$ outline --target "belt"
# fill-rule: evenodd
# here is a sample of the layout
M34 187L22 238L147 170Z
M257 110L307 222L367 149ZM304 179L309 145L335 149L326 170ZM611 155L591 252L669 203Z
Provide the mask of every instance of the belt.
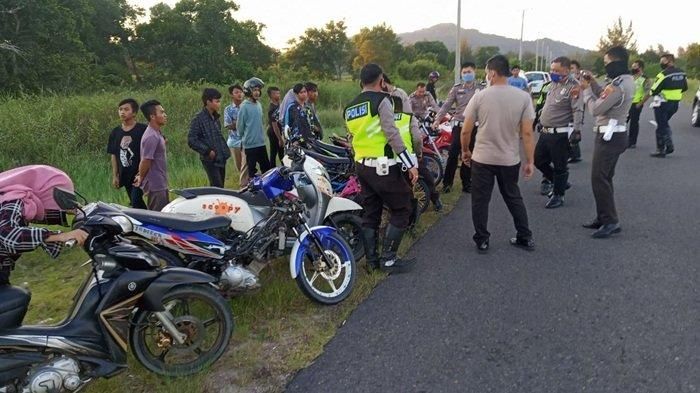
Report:
M457 127L462 128L464 123L464 121L460 121L454 120L452 121L453 127Z
M569 134L574 131L573 127L543 127L541 132L544 133L550 134L565 133Z
M609 126L597 126L595 127L594 128L594 132L601 133L605 133L609 130ZM616 133L625 132L627 131L626 126L622 125L617 125L619 126L615 126L612 132Z
M361 160L357 162L361 163L363 165L370 167L377 167L378 165L378 160L375 158L364 158ZM401 163L395 159L388 159L388 165L391 166Z

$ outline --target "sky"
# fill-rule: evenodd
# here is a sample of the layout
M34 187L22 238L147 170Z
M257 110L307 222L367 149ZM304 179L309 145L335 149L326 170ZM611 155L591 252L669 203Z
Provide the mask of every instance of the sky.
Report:
M625 27L631 19L639 49L643 51L651 45L655 47L659 43L672 52L700 39L700 6L694 1L678 3L674 11L686 4L687 12L674 12L672 20L665 11L663 18L658 15L659 2L601 0L569 1L541 1L528 3L511 0L489 1L474 1L462 0L461 23L463 28L473 28L485 33L496 34L512 38L520 38L521 13L525 8L524 40L531 40L545 37L588 49L595 49L599 38L622 16ZM288 40L300 36L308 27L321 27L330 20L345 20L349 37L364 27L369 27L385 22L397 33L410 32L442 23L456 23L457 13L457 0L354 0L350 1L318 0L283 1L273 0L235 0L241 9L233 15L238 19L249 19L265 24L263 35L267 44L278 49L286 49ZM174 6L177 0L128 0L146 9L161 2Z

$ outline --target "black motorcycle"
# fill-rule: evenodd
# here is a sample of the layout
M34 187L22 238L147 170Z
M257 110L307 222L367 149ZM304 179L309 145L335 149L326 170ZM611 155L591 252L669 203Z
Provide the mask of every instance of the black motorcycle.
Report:
M130 231L131 222L119 210L100 202L90 204L81 209L74 194L56 188L54 198L62 209L80 211L76 216L77 225L89 233L84 249L90 256L91 270L74 298L74 304L68 317L57 326L21 326L30 301L30 295L21 288L8 286L0 289L0 392L24 392L28 393L76 391L95 378L111 377L127 368L127 345L131 348L137 360L150 371L165 376L184 376L198 372L216 361L226 351L234 326L230 307L213 286L214 277L191 269L161 267L162 262L149 247L134 244L120 235Z

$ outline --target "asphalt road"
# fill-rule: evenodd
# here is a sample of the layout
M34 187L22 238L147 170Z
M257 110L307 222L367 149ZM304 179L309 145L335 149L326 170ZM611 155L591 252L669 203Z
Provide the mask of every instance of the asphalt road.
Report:
M357 308L311 367L300 371L286 389L291 392L700 392L700 203L700 129L689 127L689 108L683 106L672 120L676 152L664 160L648 157L654 146L654 129L647 121L653 117L648 107L644 109L638 148L622 154L615 179L616 198L623 232L612 239L596 240L579 224L595 216L590 182L591 134L584 134L583 162L570 165L572 188L568 191L563 209L544 210L545 197L538 195L539 179L521 183L537 248L533 253L511 247L507 241L514 233L512 221L497 191L490 210L491 251L486 255L477 254L473 244L469 196L462 197L455 209L415 244L410 253L419 260L414 272L389 277Z

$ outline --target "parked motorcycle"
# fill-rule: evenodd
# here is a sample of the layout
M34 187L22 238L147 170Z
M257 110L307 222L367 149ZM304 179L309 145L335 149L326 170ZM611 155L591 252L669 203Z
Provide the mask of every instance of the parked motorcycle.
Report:
M68 317L56 326L21 326L31 297L24 289L9 286L0 289L0 391L33 393L78 391L92 380L111 377L127 368L127 345L131 349L137 361L150 371L160 375L180 377L196 373L215 362L226 351L234 326L230 305L221 297L212 284L215 279L208 274L188 269L162 267L153 247L137 245L124 238L123 234L132 231L132 221L116 208L100 202L81 207L72 193L56 188L54 198L63 210L80 209L76 219L80 227L89 233L84 249L90 257L91 270L74 298L74 303Z
M293 156L292 167L273 168L260 177L256 177L245 192L217 189L213 194L211 188L179 190L179 197L166 206L161 213L125 210L134 218L145 223L156 223L159 218L177 213L194 217L221 216L230 218L230 226L227 236L218 238L224 247L222 251L211 245L216 255L194 255L185 247L173 248L173 243L161 241L164 232L149 233L149 227L135 227L138 234L167 248L178 255L172 262L183 261L188 267L207 272L218 278L220 287L229 293L248 290L257 287L257 279L251 281L248 271L256 274L272 259L291 252L289 260L290 273L303 293L313 300L323 304L335 304L345 299L351 293L356 276L354 251L335 227L342 228L340 213L361 210L361 206L349 200L333 196L327 173L319 163L303 155L299 148L289 153ZM359 245L361 224L356 213L347 215L357 229L356 240ZM324 222L334 223L337 227L313 225Z

